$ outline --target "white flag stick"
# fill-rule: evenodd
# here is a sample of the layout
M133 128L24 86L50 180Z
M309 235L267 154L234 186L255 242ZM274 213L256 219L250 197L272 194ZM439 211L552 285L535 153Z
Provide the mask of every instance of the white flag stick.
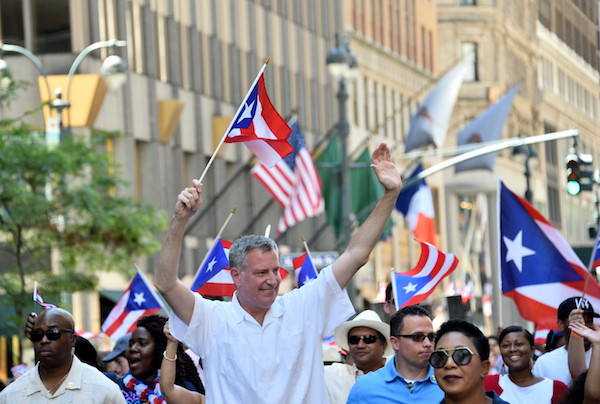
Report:
M222 233L232 217L235 212L236 212L237 208L238 207L234 207L228 216L226 220L219 231L216 237L216 239L220 238Z
M265 233L265 237L270 237L271 225L269 224L266 228Z
M306 251L310 256L310 251L306 242L306 240L304 236L302 236L302 241Z
M200 184L201 183L206 174L208 170L215 158L219 149L224 142L228 134L235 122L234 121L238 116L241 111L245 106L248 98L252 90L255 86L261 75L264 71L267 64L269 64L270 56L265 62L257 75L254 80L242 102L239 107L237 111L221 139L203 172L199 179Z

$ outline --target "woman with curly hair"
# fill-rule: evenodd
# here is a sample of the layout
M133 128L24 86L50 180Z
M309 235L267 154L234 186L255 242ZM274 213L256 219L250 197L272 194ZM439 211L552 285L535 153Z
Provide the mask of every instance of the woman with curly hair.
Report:
M167 321L166 317L158 315L149 315L138 320L137 325L131 336L128 348L125 355L130 367L129 372L122 378L117 381L125 398L128 403L146 403L157 404L166 402L159 385L161 363L167 344L167 338L163 332L163 327ZM186 371L184 361L187 356L182 351L180 358L176 364L177 368L175 381L177 385L203 392L203 387L198 375Z

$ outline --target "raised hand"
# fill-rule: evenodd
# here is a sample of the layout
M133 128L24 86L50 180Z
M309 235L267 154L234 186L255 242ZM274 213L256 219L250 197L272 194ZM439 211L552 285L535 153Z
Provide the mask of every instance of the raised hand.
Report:
M584 324L578 322L574 322L569 324L569 328L580 336L585 338L593 344L600 344L600 326L594 322L592 325L593 329L589 328Z
M381 143L373 152L371 157L372 167L380 183L384 186L386 190L399 190L402 185L402 181L396 166L391 159L391 154L389 148L385 143Z
M201 190L202 192L202 184L197 180L192 180L192 186L186 188L180 192L177 198L177 202L175 208L175 218L180 219L187 219L193 215L198 209L202 203Z

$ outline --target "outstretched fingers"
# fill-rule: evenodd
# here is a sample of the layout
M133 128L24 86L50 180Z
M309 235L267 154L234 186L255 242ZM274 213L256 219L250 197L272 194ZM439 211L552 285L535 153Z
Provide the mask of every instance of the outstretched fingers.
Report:
M371 166L380 182L387 190L398 190L401 188L402 182L399 172L391 157L391 153L389 148L386 143L381 143L373 152L371 158Z

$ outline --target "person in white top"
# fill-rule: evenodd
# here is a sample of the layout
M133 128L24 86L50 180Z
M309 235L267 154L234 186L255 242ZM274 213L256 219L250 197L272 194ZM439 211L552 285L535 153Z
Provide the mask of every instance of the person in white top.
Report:
M333 363L325 367L325 383L330 404L345 404L350 390L358 377L381 368L386 364L386 356L393 355L393 349L390 343L390 326L382 321L378 314L372 310L364 310L353 319L345 322L336 329L334 335L336 344L347 352L353 364Z
M356 271L368 261L369 255L379 238L395 204L402 182L387 145L381 144L372 154L371 161L375 174L385 190L376 207L353 237L344 253L329 267L322 270L317 279L282 296L278 296L280 282L278 248L274 241L266 237L254 235L242 237L234 242L229 253L230 271L236 290L231 302L209 301L194 293L177 278L179 260L184 230L190 218L200 208L202 185L196 180L179 194L172 219L158 259L154 280L156 287L166 299L173 311L170 322L171 334L187 345L202 358L205 372L207 403L321 403L327 401L323 375L321 340L355 312L344 289Z
M569 386L573 378L571 374L579 375L589 364L591 357L591 344L583 340L576 335L572 335L569 329L569 324L573 322L581 322L591 328L594 317L598 317L589 301L580 297L572 297L565 300L559 305L557 313L558 317L557 324L558 327L565 337L566 341L565 345L542 355L537 359L533 367L533 373L538 376L544 377L555 380L559 380ZM568 357L576 353L582 357L578 359L583 363L577 367L579 370L570 371L570 362L574 361ZM583 365L584 369L580 369Z
M533 357L535 352L534 337L529 331L518 325L514 325L504 328L498 338L501 356L508 370L508 374L488 374L484 380L485 391L494 390L500 398L512 404L528 404L534 402L538 404L559 404L568 387L563 382L549 379L534 375L531 370Z

